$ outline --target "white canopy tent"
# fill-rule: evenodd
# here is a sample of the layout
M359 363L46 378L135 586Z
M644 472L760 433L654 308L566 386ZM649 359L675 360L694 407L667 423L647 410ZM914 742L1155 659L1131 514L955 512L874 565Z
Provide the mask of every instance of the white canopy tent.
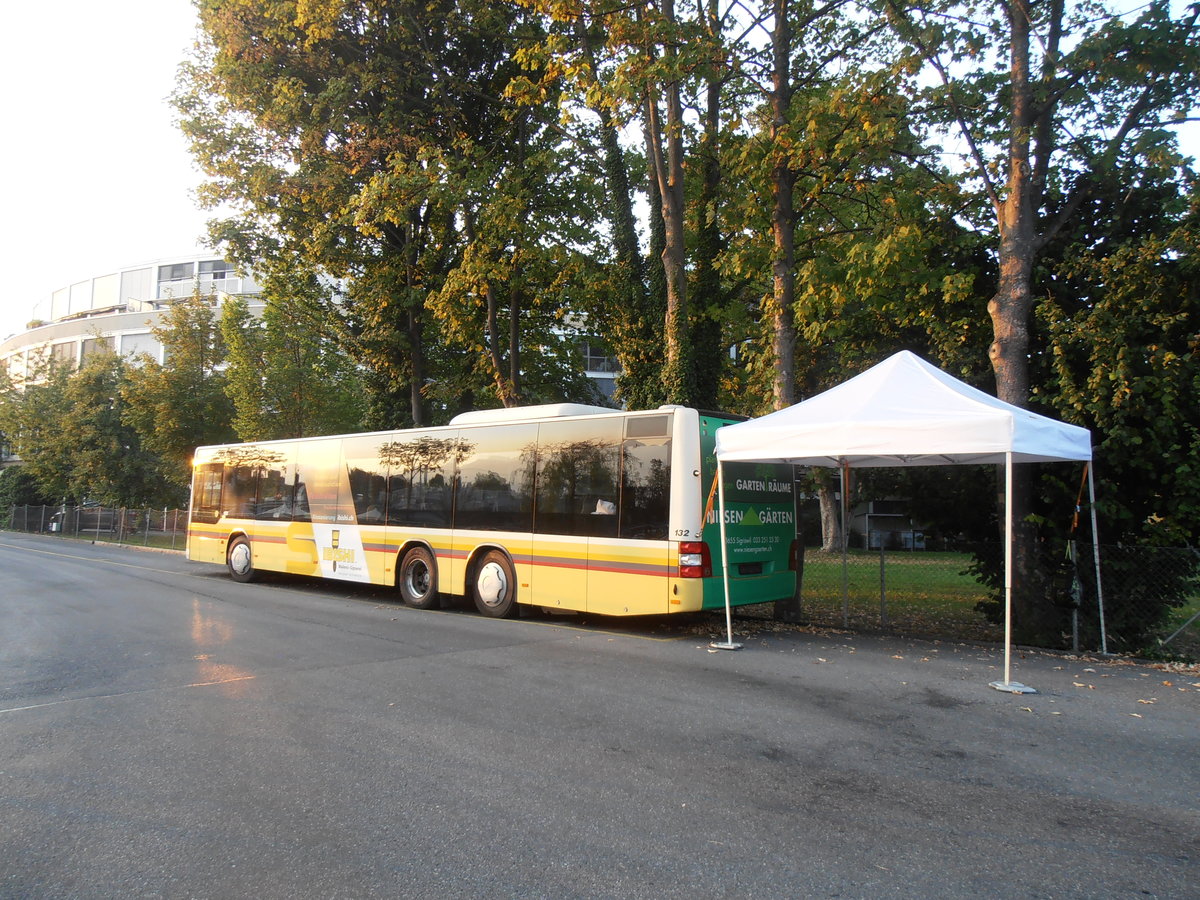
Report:
M1020 692L1031 690L1010 680L1012 557L1012 465L1019 462L1092 461L1090 431L1039 415L1004 402L954 378L910 352L902 351L846 382L792 407L755 419L722 428L715 434L724 559L724 528L723 463L735 461L754 461L841 468L993 464L1005 465L1005 681L993 684L999 689ZM1087 467L1091 492L1093 544L1097 546L1092 466ZM728 585L726 574L727 646L733 647ZM1099 548L1094 553L1099 592Z

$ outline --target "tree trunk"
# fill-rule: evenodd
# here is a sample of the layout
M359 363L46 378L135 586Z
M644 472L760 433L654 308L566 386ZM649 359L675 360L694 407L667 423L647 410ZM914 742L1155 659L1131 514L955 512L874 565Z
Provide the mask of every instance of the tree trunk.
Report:
M621 370L618 380L619 396L632 408L650 408L659 402L657 397L649 398L650 385L661 382L661 334L662 318L649 301L646 280L646 265L640 250L625 153L621 146L617 124L607 109L597 102L590 109L598 117L601 146L604 153L607 217L613 232L613 244L620 277L615 314L605 324L605 332ZM593 83L598 83L599 77L591 35L586 21L581 15L575 22L576 36L587 60L589 75Z
M680 82L673 80L663 86L666 102L666 118L665 129L657 102L649 103L650 120L647 124L651 141L648 150L653 160L661 199L661 214L664 225L665 243L661 257L665 277L667 305L664 322L665 355L664 378L668 403L691 403L692 385L690 375L684 217L684 177L683 120ZM663 0L661 10L664 20L672 27L676 24L674 0ZM669 41L664 44L663 55L669 67L674 65L677 54L674 45Z
M426 375L425 366L423 323L422 319L423 305L413 305L412 299L415 294L415 275L419 246L419 236L423 230L423 223L418 208L414 206L409 209L407 226L403 238L403 249L405 261L406 300L409 305L407 320L407 335L409 343L410 393L410 410L413 427L421 427L427 424L423 396L423 389Z
M509 408L519 405L519 400L505 364L501 347L499 320L499 302L494 285L489 281L484 288L485 310L485 330L487 337L487 353L498 398L504 407ZM469 244L474 245L477 239L473 214L468 208L463 216L464 232Z
M644 287L644 264L640 253L625 154L621 146L618 129L609 112L598 103L590 107L599 120L601 143L604 153L604 168L607 185L608 218L613 230L613 240L617 262L626 272L630 285L630 297L636 288L639 293ZM586 22L581 15L576 21L576 34L587 58L590 77L593 82L598 82L598 72L594 50Z
M1011 32L1010 76L1011 86L1007 187L997 206L999 279L997 290L987 306L993 328L993 340L989 352L999 399L1020 407L1028 406L1030 385L1029 370L1030 339L1029 322L1032 306L1032 274L1037 251L1036 202L1030 147L1037 113L1030 81L1030 26L1028 6L1021 0L1009 0L1008 13ZM1014 629L1023 641L1037 638L1054 629L1042 602L1041 577L1037 561L1035 528L1027 521L1032 495L1031 474L1027 465L1016 465L1013 472L1013 580L1012 589Z
M640 333L645 340L645 357L639 357L640 370L650 377L637 378L632 371L626 371L622 377L622 395L632 409L652 409L668 401L664 382L662 352L665 341L663 332L666 306L666 284L661 258L666 243L664 222L661 215L650 214L647 223L649 253L644 271L646 285L642 318L646 329ZM661 206L661 197L653 155L647 154L646 185L649 209L654 210ZM647 97L644 125L646 147L650 146L653 140L650 129L652 98Z
M520 310L523 291L518 287L514 287L510 294L509 315L509 374L508 379L517 404L524 402L522 394L521 360Z
M709 79L706 92L707 97L703 131L698 152L701 178L700 191L696 208L694 269L694 290L689 298L689 306L692 311L689 327L692 367L695 389L691 401L694 405L709 409L722 408L718 397L722 357L722 332L719 312L722 302L721 280L717 267L717 259L721 249L721 234L718 216L718 196L721 171L719 156L720 88L714 79Z
M996 380L997 395L1002 400L1024 408L1029 401L1029 341L1028 322L1032 304L1031 281L1036 245L1034 190L1030 160L1030 139L1034 122L1034 112L1029 67L1030 28L1023 0L1012 0L1009 9L1012 34L1011 65L1012 98L1011 103L1007 189L997 208L999 232L999 281L997 291L987 306L994 329L989 354Z
M838 493L835 485L836 469L833 476L825 477L821 480L818 490L818 495L820 510L822 538L822 551L828 553L839 552L841 548L840 510L838 500Z
M775 145L776 160L772 176L773 198L772 228L774 243L772 306L770 312L773 319L773 371L772 404L775 411L795 404L795 349L796 335L794 319L794 192L795 175L788 164L787 155L777 143L787 122L792 94L790 74L791 27L788 16L788 0L774 0L774 29L772 35L773 70L771 103L772 111L771 137ZM795 589L789 599L776 601L773 618L784 621L799 621L802 617L803 563L804 548L802 539L799 544Z
M427 424L425 417L422 388L425 380L425 365L423 347L423 323L418 309L410 309L408 313L408 332L410 359L410 394L411 414L414 427L421 427Z

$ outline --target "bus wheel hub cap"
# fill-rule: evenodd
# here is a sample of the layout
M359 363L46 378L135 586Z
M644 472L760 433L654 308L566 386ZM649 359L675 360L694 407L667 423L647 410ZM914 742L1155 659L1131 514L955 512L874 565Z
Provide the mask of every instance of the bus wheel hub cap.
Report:
M480 600L488 606L495 606L503 600L507 593L507 581L503 569L497 563L489 563L481 568L477 580L477 589Z
M245 544L240 544L232 550L230 562L235 571L242 574L248 570L250 563L250 548Z
M423 564L418 562L410 568L408 580L409 588L414 595L422 596L429 590L430 582L430 572Z

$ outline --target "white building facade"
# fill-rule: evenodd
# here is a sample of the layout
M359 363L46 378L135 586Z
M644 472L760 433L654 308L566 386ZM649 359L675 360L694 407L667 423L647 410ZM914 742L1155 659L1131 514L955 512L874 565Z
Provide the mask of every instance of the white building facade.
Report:
M0 341L0 369L19 384L36 377L43 365L50 360L74 367L98 352L114 352L127 357L145 353L162 362L164 350L151 331L162 324L165 312L174 301L192 296L198 290L202 295L214 297L218 303L232 295L248 296L253 307L262 288L252 278L238 275L230 263L203 253L180 257L170 257L116 270L63 287L35 307L31 328Z

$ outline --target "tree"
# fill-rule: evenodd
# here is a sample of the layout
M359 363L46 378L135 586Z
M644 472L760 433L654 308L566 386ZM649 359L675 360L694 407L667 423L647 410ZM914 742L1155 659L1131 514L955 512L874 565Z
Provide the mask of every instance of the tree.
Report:
M36 480L26 467L13 465L0 469L0 522L6 522L13 507L29 505L46 506L57 502L57 498L51 497L43 493Z
M736 3L722 15L715 0L704 0L687 9L671 0L625 4L591 2L580 5L549 0L521 0L567 25L540 47L529 50L563 86L564 104L569 113L587 109L595 115L604 155L608 216L612 234L610 310L593 309L590 323L616 351L625 373L618 383L618 396L637 407L669 402L715 406L721 362L722 307L730 300L720 281L716 260L722 243L719 224L720 138L724 116L723 85L732 76L724 35L735 20ZM633 223L629 176L617 130L644 135L645 193L649 207L649 256L642 257ZM684 110L696 104L703 107L701 137L696 137Z
M321 4L269 3L264 0L204 0L199 5L206 42L174 98L196 155L210 178L201 195L212 205L232 205L238 214L216 225L214 237L226 241L234 257L270 277L293 272L339 279L345 296L324 311L341 317L346 348L365 370L373 426L427 423L430 415L429 386L446 380L428 364L439 358L462 364L461 343L452 357L438 351L444 325L451 333L474 321L482 298L485 330L467 349L476 379L467 392L494 390L504 403L521 397L521 342L530 319L552 319L557 310L530 316L529 303L547 303L549 284L529 285L525 272L542 276L553 264L542 205L553 200L565 220L590 204L547 194L540 164L552 150L553 97L521 109L507 94L524 76L514 54L519 42L536 42L541 20L507 4L443 0L404 8L377 0ZM507 230L502 240L489 230L491 223ZM536 257L541 270L527 268Z
M665 242L661 254L666 290L666 310L664 326L665 357L663 375L669 403L694 403L695 387L690 345L685 248L684 122L682 97L683 63L680 58L680 46L683 42L673 0L659 0L655 25L662 31L644 48L649 62L644 71L647 148L652 173L660 200L659 211L663 222ZM655 11L649 6L646 15L653 16ZM665 104L665 122L660 104Z
M563 159L567 166L577 168L596 192L595 208L603 211L603 224L593 221L594 235L578 245L590 263L581 281L589 286L579 292L573 312L581 316L588 331L609 347L618 360L617 398L631 408L652 408L666 401L662 374L666 293L660 256L665 241L661 216L649 216L650 260L641 248L634 202L639 185L645 189L652 210L661 205L654 175L646 185L645 158L622 142L622 132L641 123L644 110L640 92L630 96L618 86L617 72L637 46L628 36L636 17L633 8L612 8L606 3L573 4L547 0L518 0L524 6L550 16L543 41L521 46L517 57L541 79L513 96L532 95L538 103L548 94L557 98L564 130L569 129L574 156ZM590 147L600 147L599 160L593 160Z
M898 33L930 66L942 82L932 98L941 103L947 125L957 131L967 150L970 176L977 180L993 218L1000 281L988 307L995 335L990 354L1000 399L1022 406L1029 402L1029 332L1036 259L1121 161L1140 156L1172 140L1165 126L1186 115L1200 86L1200 34L1196 27L1200 6L1176 21L1165 2L1150 3L1133 22L1112 14L1099 17L1091 6L1009 0L989 16L958 16L959 12L985 13L957 3L911 8L893 0L887 8ZM1002 35L1003 47L989 41L989 35ZM1136 178L1137 167L1123 169Z
M193 451L198 446L233 441L235 436L232 425L234 410L226 391L224 343L216 321L212 301L196 292L192 297L173 303L166 312L162 323L151 331L164 348L165 363L144 355L127 368L121 388L125 422L136 430L143 447L162 458L170 479L183 491L190 482L190 464Z
M1087 201L1115 171L1133 177L1124 186L1133 191L1147 159L1174 141L1166 126L1190 114L1200 85L1200 5L1175 20L1166 2L1152 2L1134 19L1099 14L1095 5L1009 0L993 8L957 2L911 5L899 0L886 0L885 12L897 35L940 81L929 97L947 132L955 132L965 151L966 172L978 187L982 201L973 222L990 233L998 271L997 287L987 306L992 326L990 357L998 398L1019 406L1029 405L1031 389L1031 312L1039 276L1037 262L1047 245L1082 212ZM1053 633L1055 617L1044 615L1031 511L1033 485L1024 469L1018 470L1013 498L1018 534L1014 556L1014 604L1018 633L1029 640Z
M793 92L791 3L787 0L774 0L772 9L773 23L771 42L772 61L769 135L776 150L771 179L773 204L771 226L774 249L772 264L772 290L768 309L772 319L773 349L775 360L772 394L774 410L783 409L795 403L795 232L794 188L798 176L782 139L790 119Z
M48 365L18 385L6 373L0 393L0 430L6 434L12 448L22 459L24 468L33 478L40 491L46 496L60 500L67 496L69 477L68 470L69 460L61 453L55 435L66 411L64 397L66 380L70 373L65 367Z
M126 406L122 391L125 363L113 353L100 353L86 360L77 371L50 364L19 390L7 390L0 405L0 419L6 432L15 435L14 446L42 494L68 502L94 501L114 506L180 505L185 495L168 477L158 457L144 448L136 431L125 422Z
M1147 180L1135 195L1123 190L1116 180L1096 195L1089 227L1072 231L1073 240L1051 247L1055 260L1051 290L1038 305L1036 319L1047 345L1035 397L1061 416L1091 428L1095 436L1099 489L1103 504L1105 541L1176 546L1200 541L1200 410L1194 400L1200 383L1200 198L1193 180L1190 197L1173 184L1180 175L1192 179L1186 170Z
M232 426L243 442L351 432L360 429L365 410L361 382L354 364L323 329L328 320L319 307L320 285L308 284L308 296L300 294L304 286L293 282L287 297L270 297L260 320L253 317L244 298L226 300L218 326L228 348L227 391L235 412Z

